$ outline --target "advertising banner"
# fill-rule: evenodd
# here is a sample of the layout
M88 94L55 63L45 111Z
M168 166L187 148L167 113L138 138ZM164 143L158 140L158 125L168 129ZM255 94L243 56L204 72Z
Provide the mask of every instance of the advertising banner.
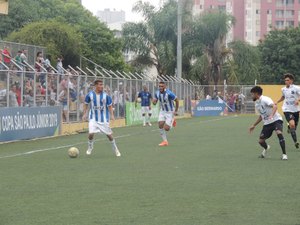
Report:
M5 108L0 108L0 142L7 141L30 139L49 136L54 136L59 134L61 123L61 108L52 106L50 107L27 107Z

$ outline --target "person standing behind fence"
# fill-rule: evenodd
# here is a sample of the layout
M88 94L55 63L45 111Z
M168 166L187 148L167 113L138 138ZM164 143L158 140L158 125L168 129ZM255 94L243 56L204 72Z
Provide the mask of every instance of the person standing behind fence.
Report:
M6 66L10 68L11 59L11 55L9 51L8 47L5 46L3 51L2 52L3 60L6 65Z
M91 91L86 95L84 108L83 121L87 120L89 118L89 125L88 148L86 152L87 155L91 155L94 145L94 133L104 133L112 144L112 148L116 156L120 158L121 154L119 151L114 138L112 134L113 134L109 124L110 120L114 120L114 117L111 97L104 91L103 80L95 80L94 83L95 89ZM89 109L89 117L88 115L88 107Z
M166 86L165 82L161 81L160 83L159 81L159 89L155 94L153 101L153 103L155 106L159 100L160 104L160 108L161 107L159 115L158 123L160 131L160 134L163 140L159 145L160 146L168 146L168 142L167 138L166 131L168 131L173 127L176 125L174 116L178 115L179 101L175 94L173 92L166 88ZM175 110L174 107L174 100L175 102Z
M57 64L56 67L58 74L64 74L63 63L62 64L63 58L62 56L59 56L57 60Z
M140 92L139 92L137 97L135 101L135 106L137 106L138 98L140 98L141 107L141 111L143 119L143 126L146 126L146 124L150 126L152 126L150 119L152 114L151 105L152 96L150 92L148 90L147 86L143 86L143 90Z

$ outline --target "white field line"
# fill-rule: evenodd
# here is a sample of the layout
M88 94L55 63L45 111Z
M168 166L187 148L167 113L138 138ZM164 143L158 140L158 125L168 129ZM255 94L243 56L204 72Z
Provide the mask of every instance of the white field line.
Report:
M55 147L46 148L29 151L21 153L11 154L13 155L0 156L0 159L11 158L15 157L28 155L36 153L54 150L62 149L80 145L87 144L86 140L85 142L82 142L74 143L66 145ZM235 118L239 116L236 115L235 116L231 116L213 119L209 120L201 121L198 123L208 123L222 120ZM147 132L137 132L139 133L133 133L124 135L116 136L115 139L118 139L132 136L142 134ZM108 138L102 138L100 139L96 139L95 142L106 140ZM160 130L158 129L154 129L150 131L152 132L154 132Z

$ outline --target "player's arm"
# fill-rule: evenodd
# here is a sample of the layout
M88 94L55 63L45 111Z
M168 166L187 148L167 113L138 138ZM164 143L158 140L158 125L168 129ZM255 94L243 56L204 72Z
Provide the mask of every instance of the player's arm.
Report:
M88 105L87 103L84 103L83 108L83 118L82 116L83 121L86 121L87 119Z
M252 133L255 128L262 120L261 116L259 116L255 123L249 128L249 132Z
M109 111L110 115L110 119L114 121L115 120L114 115L113 108L112 104L108 106Z
M274 116L277 110L278 109L277 104L273 104L273 103L267 106L272 107L272 112L270 116L269 115L269 119L272 119Z
M156 94L155 94L153 99L152 100L153 105L156 105L158 101L158 98Z
M87 116L89 105L89 104L91 100L89 95L88 94L85 98L83 109L83 118L82 116L83 121L86 121L87 120Z
M285 98L282 94L281 98L274 104L276 105L283 101L284 101Z
M175 101L175 111L174 113L177 117L178 113L179 105L179 101L177 97L174 101Z

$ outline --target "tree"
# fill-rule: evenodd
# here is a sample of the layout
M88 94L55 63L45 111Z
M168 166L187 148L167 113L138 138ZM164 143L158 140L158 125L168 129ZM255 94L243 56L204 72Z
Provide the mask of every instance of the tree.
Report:
M65 65L70 65L74 66L79 65L79 59L81 54L85 51L86 47L86 43L85 43L81 33L76 29L67 24L62 23L58 21L53 20L51 21L46 21L30 23L18 32L14 32L9 35L7 39L11 41L31 44L34 45L39 45L47 47L47 53L52 56L50 61L55 61L57 56L63 55Z
M202 55L197 54L192 57L196 59L199 57L206 57L206 59L196 60L196 62L204 62L207 64L202 66L196 65L196 68L201 69L206 69L206 71L198 71L199 74L207 74L205 77L204 83L207 84L211 82L216 85L218 84L221 79L222 71L222 67L227 57L230 52L226 47L225 39L227 34L231 28L234 23L234 18L231 16L219 11L209 12L205 13L197 18L191 23L190 28L186 33L186 45L198 46L202 46Z
M161 8L155 11L155 7L149 3L144 3L141 1L137 2L133 9L133 10L142 14L146 22L134 23L126 23L123 28L124 48L125 51L133 51L137 56L132 63L133 65L148 66L155 66L157 70L158 74L167 74L172 75L175 73L176 63L177 39L177 2L174 0L170 0ZM187 18L190 14L190 10L184 10L184 18ZM184 9L186 9L189 5L190 0L186 0Z
M236 83L245 84L253 84L255 80L260 81L260 75L259 71L260 67L260 53L257 47L251 45L245 42L241 41L234 41L228 45L230 52L229 56L226 61L224 67L224 75L228 82L232 84Z
M261 74L261 81L264 83L276 83L278 84L282 82L282 78L283 74L288 73L292 73L295 75L299 75L300 67L299 60L300 62L300 28L298 27L296 28L291 28L283 30L273 30L266 36L265 40L260 43L259 48L261 55L262 63L260 72Z
M85 57L89 58L98 64L109 69L120 70L126 69L125 62L122 53L122 43L120 39L115 38L113 32L108 29L106 25L102 23L90 12L82 7L77 0L38 0L40 1L32 0L10 0L10 10L8 16L0 16L0 37L5 39L10 32L20 30L27 25L33 22L38 22L51 19L55 19L60 22L72 26L82 33L82 36L86 44L83 52L82 53ZM34 43L30 42L30 44L38 44Z

